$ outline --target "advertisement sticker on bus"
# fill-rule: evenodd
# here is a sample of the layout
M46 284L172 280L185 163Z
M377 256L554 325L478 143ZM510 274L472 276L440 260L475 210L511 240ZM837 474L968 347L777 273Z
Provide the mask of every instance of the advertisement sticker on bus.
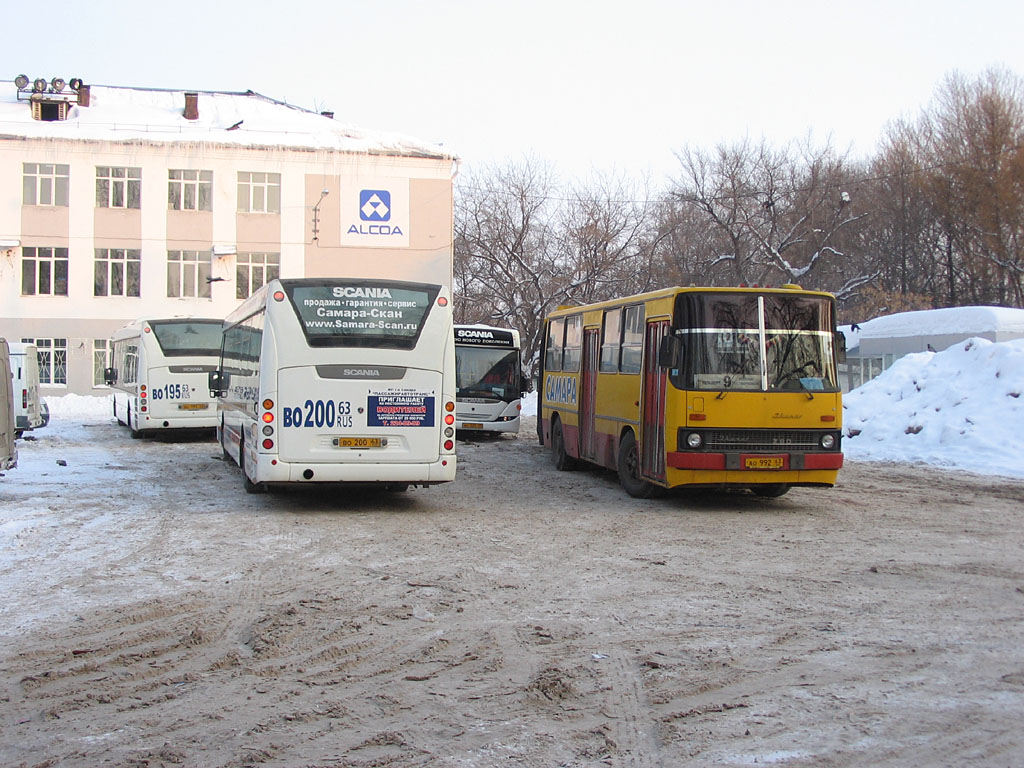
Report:
M398 388L374 392L368 394L367 425L373 427L433 427L435 423L434 417L436 393L432 391L430 393Z
M560 375L549 375L546 380L545 393L545 401L548 402L575 406L577 402L577 382L576 377Z

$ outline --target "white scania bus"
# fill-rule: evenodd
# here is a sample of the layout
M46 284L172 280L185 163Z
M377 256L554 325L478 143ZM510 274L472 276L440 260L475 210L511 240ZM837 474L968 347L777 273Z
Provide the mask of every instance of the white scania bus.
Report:
M217 424L216 400L209 395L208 375L217 368L223 323L221 319L176 317L164 319L140 319L125 326L113 334L110 365L105 370L105 381L113 389L113 414L119 424L128 426L134 439L166 429L214 428Z
M455 478L455 367L451 298L447 288L433 284L373 279L304 279L272 280L226 318L219 370L210 375L210 391L219 397L218 437L225 455L241 467L245 489L253 493L286 483L373 483L395 490L450 481Z
M505 329L482 325L456 325L455 330L456 376L457 394L456 428L463 431L519 432L520 422L522 385L519 331L512 329Z

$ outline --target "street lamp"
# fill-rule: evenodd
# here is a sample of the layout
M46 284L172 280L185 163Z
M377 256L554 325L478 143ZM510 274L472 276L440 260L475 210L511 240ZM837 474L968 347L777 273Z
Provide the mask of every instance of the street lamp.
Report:
M317 203L313 208L314 215L313 220L313 234L312 241L318 244L319 222L319 209L325 197L329 194L329 190L325 188L321 192L320 197Z

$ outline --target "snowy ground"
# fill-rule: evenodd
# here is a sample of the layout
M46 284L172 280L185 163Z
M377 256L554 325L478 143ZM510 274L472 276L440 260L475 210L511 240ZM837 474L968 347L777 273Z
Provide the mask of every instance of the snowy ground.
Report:
M457 482L404 494L366 494L326 490L250 496L209 437L134 441L112 421L105 398L51 400L51 424L21 443L19 466L0 480L0 766L333 766L422 767L762 765L799 766L1024 766L1024 480L905 464L925 460L946 464L987 449L988 467L1006 475L1016 468L971 429L996 412L1003 454L1019 457L1020 346L976 344L911 360L849 398L846 422L863 430L844 444L849 454L874 446L872 461L850 460L834 489L799 489L772 501L745 494L678 494L657 500L631 500L607 471L557 472L535 437L531 415L519 436L460 441Z

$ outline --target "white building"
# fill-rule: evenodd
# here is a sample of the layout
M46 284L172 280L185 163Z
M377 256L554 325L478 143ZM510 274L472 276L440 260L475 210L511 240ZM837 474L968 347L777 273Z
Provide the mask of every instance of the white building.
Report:
M0 336L34 343L40 351L43 395L103 393L102 372L109 335L128 321L144 316L222 317L268 279L275 277L358 276L422 280L452 286L453 181L458 159L447 150L400 135L358 130L334 120L332 114L311 112L253 93L138 89L20 78L0 83Z
M847 361L840 377L845 391L854 389L879 375L901 357L911 353L930 351L943 351L952 345L973 337L980 337L996 343L1024 337L1024 309L993 306L967 306L904 312L875 318L862 324L839 328L845 333L847 341Z

